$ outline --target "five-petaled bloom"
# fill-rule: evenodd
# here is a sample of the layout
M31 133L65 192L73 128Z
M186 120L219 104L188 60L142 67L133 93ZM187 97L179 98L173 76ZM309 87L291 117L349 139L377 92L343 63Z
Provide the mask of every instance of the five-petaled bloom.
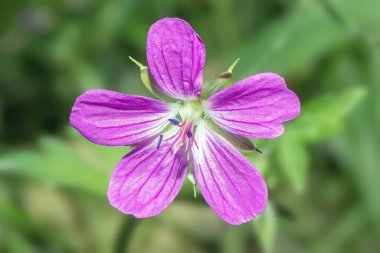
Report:
M175 100L174 103L133 95L128 95L106 90L91 90L78 97L73 107L69 122L85 137L96 144L112 146L137 145L135 149L121 159L111 176L108 193L110 204L122 212L140 218L155 216L162 211L172 202L179 191L186 175L193 176L205 200L218 215L230 224L240 224L251 220L265 209L267 201L267 189L264 179L250 163L220 131L214 131L215 126L237 139L254 138L272 138L280 136L284 130L282 123L298 116L300 112L300 103L298 97L288 89L283 78L273 73L262 73L251 76L206 98L201 96L203 79L202 74L205 58L205 47L203 41L187 22L177 18L164 18L153 24L148 33L147 44L147 57L150 74L157 88L162 94Z

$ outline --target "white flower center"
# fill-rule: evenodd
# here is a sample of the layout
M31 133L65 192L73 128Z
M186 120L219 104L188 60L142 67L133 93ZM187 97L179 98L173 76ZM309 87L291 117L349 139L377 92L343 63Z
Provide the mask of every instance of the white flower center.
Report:
M204 112L203 107L203 100L195 100L191 101L186 101L181 105L179 110L179 114L181 117L183 122L191 122L192 125L197 125L201 119Z

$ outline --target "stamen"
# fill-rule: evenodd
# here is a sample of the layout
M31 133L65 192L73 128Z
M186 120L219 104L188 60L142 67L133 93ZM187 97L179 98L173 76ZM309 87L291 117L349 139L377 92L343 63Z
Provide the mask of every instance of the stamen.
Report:
M199 148L199 147L194 137L193 139L194 143L197 148L198 150Z
M174 125L179 126L179 121L175 119L168 119L169 122Z
M186 132L187 137L190 139L190 142L191 146L193 142L198 149L199 149L198 145L194 137L193 136L193 135L190 129L189 128Z
M161 144L163 139L163 135L160 135L159 138L157 146L157 150L158 150Z
M186 138L186 136L189 140L190 144L190 146L192 146L194 142L196 146L199 149L198 145L195 140L195 139L191 130L193 124L187 121L184 121L180 124L178 120L176 119L168 119L168 120L170 123L179 127L182 128L179 132L178 130L178 136L176 140L175 139L176 144L174 144L178 147L179 147L187 143ZM161 135L160 138L157 148L158 149L162 140ZM167 141L173 138L173 135L172 137L167 140Z
M189 137L187 138L191 138L193 136L190 129L188 129L186 133L186 135Z

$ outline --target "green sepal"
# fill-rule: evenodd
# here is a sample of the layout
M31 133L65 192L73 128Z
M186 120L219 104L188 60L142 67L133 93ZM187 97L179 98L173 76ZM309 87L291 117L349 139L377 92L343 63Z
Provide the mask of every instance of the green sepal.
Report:
M234 68L240 59L239 57L226 71L219 74L216 79L211 80L205 83L203 88L202 90L201 97L206 99L207 98L221 90L222 90L231 86L232 84L232 72Z
M162 100L173 103L177 101L176 100L163 94L163 93L159 91L155 84L152 80L149 73L148 67L142 64L135 59L130 56L129 55L129 59L137 65L140 69L140 73L141 79L144 85L153 95Z
M216 124L213 122L209 122L210 126L214 129L213 130L222 136L232 144L232 145L241 150L248 151L257 151L258 153L262 153L261 152L254 144L250 139L232 134L227 132L222 129Z

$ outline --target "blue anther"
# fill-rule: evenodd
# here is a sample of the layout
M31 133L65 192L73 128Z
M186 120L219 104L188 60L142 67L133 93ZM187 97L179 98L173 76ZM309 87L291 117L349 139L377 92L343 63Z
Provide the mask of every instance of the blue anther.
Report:
M189 128L186 133L186 134L188 137L189 138L193 137L192 136L191 130Z
M174 125L178 126L179 125L179 121L175 119L168 119L169 122Z
M160 135L159 138L157 146L157 150L158 150L161 144L163 139L163 135Z

